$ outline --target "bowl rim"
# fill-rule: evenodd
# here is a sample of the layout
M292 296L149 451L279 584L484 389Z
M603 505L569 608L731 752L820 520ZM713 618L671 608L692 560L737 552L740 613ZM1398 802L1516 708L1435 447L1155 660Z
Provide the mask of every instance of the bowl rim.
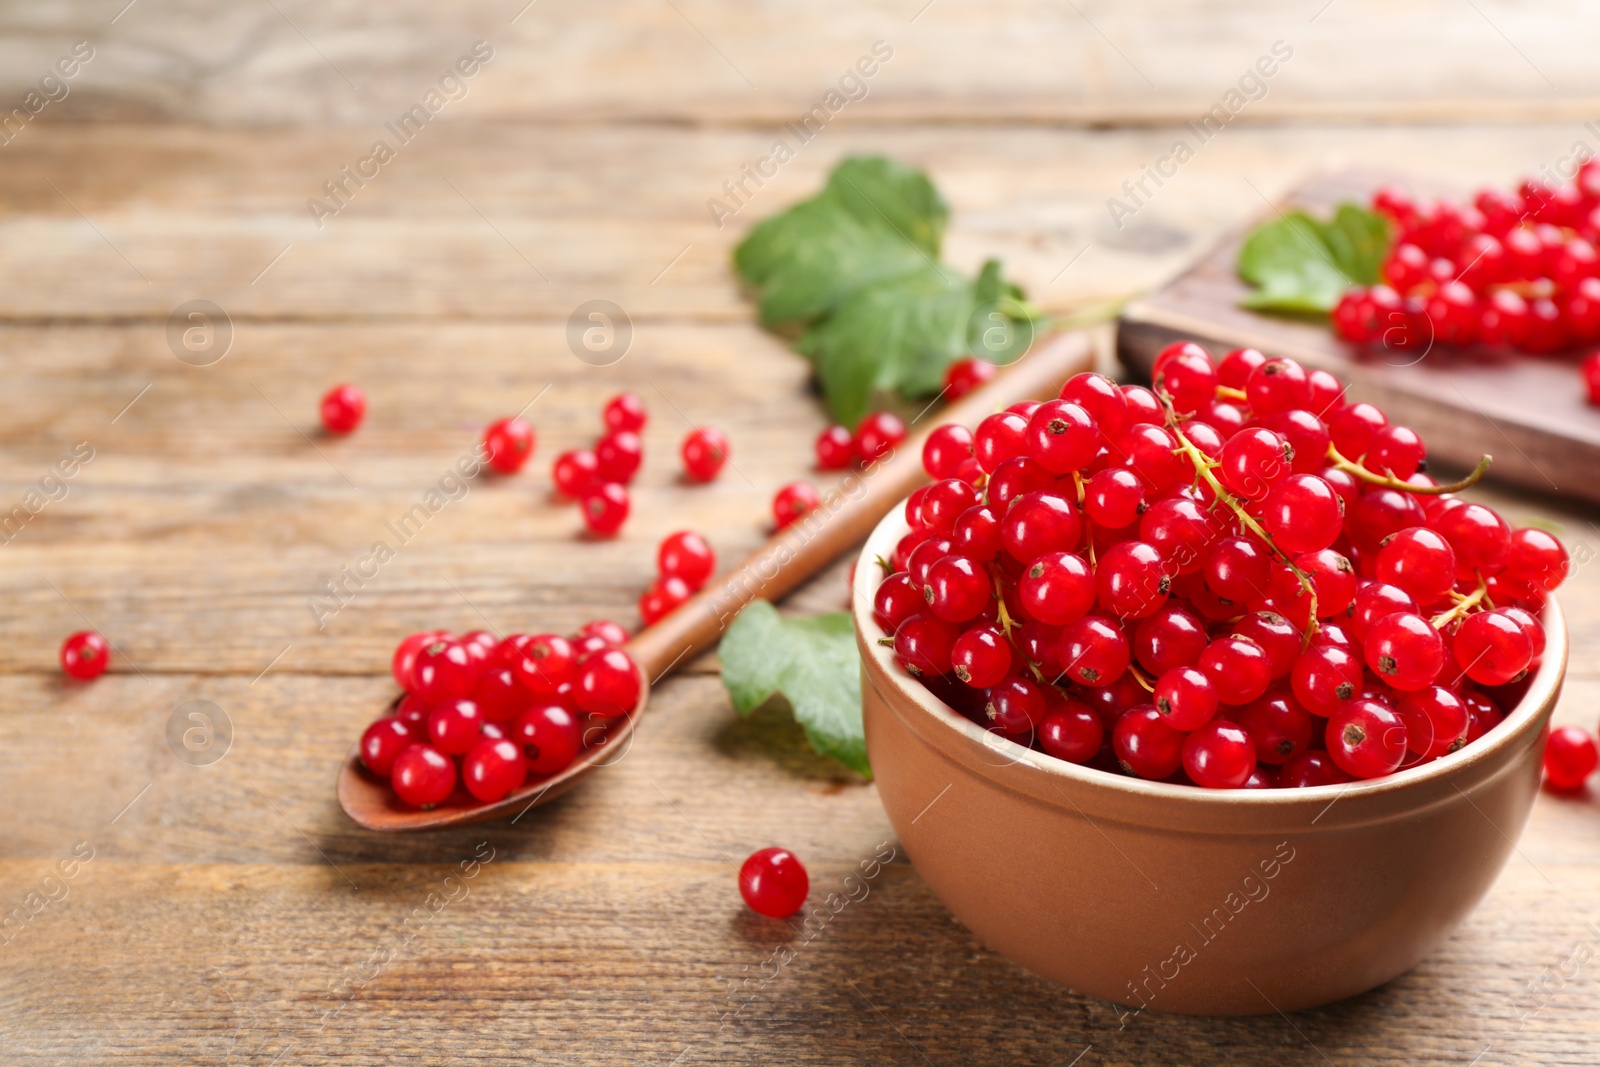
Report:
M1458 778L1484 779L1502 769L1517 742L1525 741L1553 706L1560 692L1570 650L1563 612L1552 593L1541 616L1546 629L1546 650L1521 699L1489 733L1458 751L1378 779L1287 789L1210 789L1123 776L1069 762L987 731L949 706L899 668L890 649L876 641L884 632L873 619L873 601L879 581L852 583L851 612L863 658L863 670L889 680L898 693L921 712L925 726L1009 758L1006 763L972 769L1005 787L1031 793L1015 778L1029 772L1046 775L1056 787L1070 785L1130 801L1157 800L1184 805L1190 815L1298 810L1320 802L1331 808L1334 800L1348 801L1353 807L1366 798L1389 798L1448 785L1462 792ZM880 561L891 558L897 542L910 531L901 502L878 523L862 549L855 566L864 574L883 573ZM1028 769L1009 776L1014 767ZM1076 806L1069 794L1061 795Z

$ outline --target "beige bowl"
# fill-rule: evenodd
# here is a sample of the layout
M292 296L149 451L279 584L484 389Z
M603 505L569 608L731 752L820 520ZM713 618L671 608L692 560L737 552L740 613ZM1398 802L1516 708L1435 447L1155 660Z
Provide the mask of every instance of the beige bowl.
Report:
M1252 1014L1308 1008L1366 991L1407 971L1431 952L1481 900L1514 847L1537 792L1547 722L1560 692L1568 651L1564 621L1553 599L1546 610L1547 650L1523 697L1496 729L1459 752L1377 781L1291 790L1213 791L1122 777L1063 762L991 734L947 706L899 668L872 617L872 589L858 584L852 606L862 660L866 741L882 802L914 866L952 913L991 948L1046 978L1138 1010L1210 1014ZM856 566L871 574L908 529L898 508L875 529Z

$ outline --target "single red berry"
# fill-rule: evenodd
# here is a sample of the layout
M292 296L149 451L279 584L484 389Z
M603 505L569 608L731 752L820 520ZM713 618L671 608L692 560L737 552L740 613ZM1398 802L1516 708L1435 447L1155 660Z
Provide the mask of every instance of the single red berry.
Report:
M966 427L955 424L944 424L931 431L923 446L922 459L924 468L931 478L940 479L955 477L962 464L973 457L973 434Z
M956 522L963 513L980 504L980 493L967 483L956 479L946 479L926 486L920 501L919 516L923 530L935 536L948 538L952 533Z
M1434 604L1455 586L1457 578L1457 559L1449 541L1435 530L1419 526L1400 530L1386 539L1374 562L1374 576L1379 580L1402 588L1421 604Z
M366 399L361 390L352 385L344 384L333 387L322 399L320 409L321 420L328 432L341 435L353 432L363 420L366 409Z
M582 731L578 721L570 710L558 704L540 702L522 713L508 732L508 738L519 746L527 765L528 772L540 776L553 775L565 770L576 758L582 747Z
M1208 587L1221 598L1238 603L1243 603L1266 596L1272 569L1272 555L1256 538L1231 537L1216 540L1204 554L1201 572Z
M1106 611L1120 618L1143 618L1155 613L1166 601L1171 590L1172 568L1155 547L1142 541L1125 541L1113 545L1100 554L1095 573L1097 600Z
M1159 425L1139 423L1129 427L1121 437L1120 446L1126 458L1126 463L1144 482L1150 491L1158 494L1192 477L1192 470L1187 461L1177 454L1177 441L1167 429Z
M866 416L858 423L853 435L857 458L863 466L868 466L888 456L907 437L907 426L898 416L890 412L876 412Z
M1504 558L1505 572L1540 590L1553 591L1565 580L1569 569L1569 558L1564 546L1554 535L1534 527L1524 527L1512 531Z
M1281 765L1306 751L1310 745L1315 729L1314 720L1308 711L1288 693L1274 688L1260 698L1240 707L1230 709L1228 717L1248 734L1254 745L1254 755L1264 764Z
M1071 680L1092 688L1110 685L1123 676L1130 663L1130 650L1126 637L1120 629L1108 620L1097 616L1087 616L1065 626L1061 633L1059 659L1065 673Z
M434 747L447 755L456 756L466 753L478 739L484 718L474 701L463 699L447 701L435 708L428 720L427 733L428 739Z
M678 608L693 595L693 591L686 582L675 576L662 576L640 596L637 607L643 624L649 626Z
M648 418L647 411L642 401L637 395L630 393L622 393L610 399L603 408L603 420L608 430L613 432L622 431L638 434L645 427Z
M584 521L591 534L600 537L613 536L618 532L630 513L630 499L626 486L613 482L603 482L586 490L581 499L581 508Z
M1265 418L1284 410L1306 407L1310 399L1305 370L1299 363L1289 359L1269 359L1253 371L1245 386L1249 406L1257 418Z
M992 603L992 588L990 576L980 565L965 557L952 554L936 561L929 569L923 588L924 599L928 607L936 616L949 622L964 623L975 618Z
M956 625L939 618L931 612L925 611L906 618L897 628L894 635L894 646L897 659L910 674L924 677L939 676L949 673L953 668L952 657L955 643L961 632Z
M479 802L492 803L502 799L523 784L527 771L527 763L519 745L508 739L496 739L484 738L476 743L463 759L461 775L467 789Z
M952 671L960 681L975 689L986 689L998 684L1006 677L1012 666L1012 656L1009 642L993 627L980 625L966 631L956 640L952 648Z
M1017 584L1017 596L1028 617L1052 625L1063 625L1084 616L1095 603L1095 573L1084 559L1076 554L1064 552L1049 552L1035 559L1023 573Z
M60 666L68 676L80 680L91 680L101 675L106 670L109 660L109 645L101 635L93 631L81 631L72 634L64 640L59 653Z
M1326 750L1310 750L1292 759L1280 769L1277 780L1280 788L1297 788L1344 784L1354 781L1353 777L1338 766Z
M484 441L489 466L501 474L510 474L519 471L535 452L536 436L532 426L519 417L509 417L492 422L486 430Z
M985 489L986 503L999 514L1005 514L1012 501L1025 494L1051 489L1056 486L1056 479L1031 457L1021 456L1004 461L989 475Z
M993 474L1000 464L1008 460L1020 457L1027 453L1027 430L1030 420L1017 413L1008 411L990 415L979 424L974 436L974 456L984 473Z
M876 591L874 597L874 619L887 634L893 635L900 623L911 616L926 609L926 604L920 589L913 583L908 573L897 572L884 579Z
M1048 552L1075 550L1082 539L1082 523L1075 507L1063 496L1051 492L1033 491L1015 498L1004 513L1001 522L1002 539L1008 553L1018 562L1027 563Z
M1463 619L1453 635L1452 646L1455 660L1467 677L1482 685L1495 686L1510 683L1528 669L1533 657L1533 641L1519 621L1499 611L1481 611L1470 614Z
M954 362L947 368L944 381L944 395L947 400L953 401L962 397L994 377L998 369L993 363L973 357L968 357Z
M740 893L747 905L758 914L773 918L785 918L801 910L809 890L809 879L805 868L799 859L786 849L773 847L760 850L750 855L741 866L739 874Z
M1200 657L1197 666L1209 676L1217 692L1220 703L1231 706L1246 704L1260 697L1266 690L1271 680L1271 660L1259 644L1247 638L1235 636L1225 636L1213 641Z
M1000 522L993 510L985 506L971 507L958 517L950 535L953 548L970 558L983 562L993 560L1003 548L1003 539Z
M1444 665L1446 652L1442 639L1427 618L1412 612L1397 612L1385 616L1372 624L1363 642L1364 656L1367 666L1392 688L1403 691L1417 690L1432 684L1439 675ZM1523 636L1517 627L1516 632L1519 637Z
M1290 554L1313 552L1330 547L1342 530L1344 519L1344 502L1328 483L1313 474L1292 474L1269 491L1262 508L1261 521L1279 549Z
M526 705L529 695L527 691L521 684L513 667L502 663L498 658L494 658L488 666L482 670L470 698L479 708L486 723L502 723L510 720Z
M1317 600L1316 614L1320 619L1345 615L1357 592L1358 580L1355 569L1348 557L1332 549L1323 549L1315 552L1304 553L1296 557L1295 564L1311 581ZM1299 584L1296 580L1295 586L1298 591Z
M591 450L573 450L559 454L552 467L552 479L557 492L567 497L577 498L599 482L599 463Z
M389 777L395 761L399 754L419 738L405 722L396 717L385 717L374 722L364 731L359 744L360 757L364 765L372 772L382 777Z
M1248 501L1263 500L1274 485L1292 474L1295 454L1288 441L1281 435L1265 427L1258 426L1244 429L1230 437L1224 444L1217 473L1224 485L1236 495Z
M1328 421L1331 442L1341 455L1352 461L1358 461L1365 455L1373 435L1388 424L1387 418L1380 409L1370 403L1358 402L1341 408L1332 414Z
M607 647L620 647L626 644L630 637L629 631L621 625L611 620L599 619L585 623L579 630L580 637L598 637Z
M1363 662L1356 650L1324 641L1316 641L1298 657L1290 674L1291 687L1297 700L1310 712L1326 717L1331 715L1338 707L1359 695L1363 681Z
M821 501L816 489L807 482L794 482L780 488L773 498L772 511L776 529L783 529L819 506Z
M589 653L580 660L573 698L581 710L608 719L628 714L638 705L643 685L638 668L626 651L613 648Z
M1167 562L1174 574L1189 574L1198 572L1204 567L1206 551L1214 541L1232 532L1235 527L1231 515L1225 509L1207 507L1186 496L1171 496L1157 501L1146 510L1140 521L1139 539L1153 546Z
M830 425L821 430L815 442L816 467L821 470L840 470L849 468L854 461L855 451L853 440L849 429L841 425Z
M1465 744L1470 719L1466 705L1452 690L1437 686L1430 686L1419 690L1397 694L1394 709L1406 726L1407 746L1411 752L1425 759L1432 759L1453 751Z
M1177 666L1158 676L1152 696L1155 708L1174 729L1187 732L1198 728L1213 719L1218 707L1217 693L1208 675L1193 666Z
M391 771L391 784L399 798L405 803L418 808L431 808L450 796L456 786L456 771L451 759L427 744L412 744L395 758Z
M1105 730L1100 718L1090 707L1076 700L1059 699L1051 701L1051 707L1038 728L1039 745L1048 754L1056 758L1078 764L1086 763L1100 752L1104 739Z
M1222 720L1214 720L1191 732L1184 741L1182 755L1184 769L1196 785L1214 789L1233 789L1243 787L1257 767L1256 747L1249 734L1237 724Z
M1267 653L1272 678L1276 680L1287 676L1302 650L1301 632L1285 618L1275 612L1263 610L1249 613L1234 623L1232 629L1233 635L1253 641Z
M1048 708L1044 687L1028 678L1013 677L1004 680L989 689L983 710L991 729L1008 736L1030 738L1034 729L1043 719Z
M1494 509L1475 503L1455 501L1429 516L1434 529L1452 546L1459 575L1474 579L1479 572L1487 576L1501 568L1511 541L1511 528Z
M1425 459L1425 448L1419 435L1407 427L1388 425L1376 431L1369 442L1363 466L1370 471L1380 474L1390 474L1401 480L1408 479L1422 467Z
M690 531L678 531L667 536L659 545L657 553L658 572L663 577L675 577L681 579L693 591L702 588L715 572L715 555L709 544L697 533Z
M1404 722L1394 710L1378 700L1359 698L1343 705L1329 718L1325 731L1325 741L1329 755L1341 770L1357 778L1368 779L1385 776L1399 769L1407 753L1407 730Z
M1217 366L1218 384L1228 388L1243 389L1256 368L1267 361L1267 357L1257 349L1245 347L1229 351L1219 360Z
M1176 413L1181 415L1193 412L1214 398L1219 379L1218 371L1207 352L1198 345L1188 342L1185 347L1163 362L1159 360L1152 379L1155 391L1168 395Z
M631 482L643 460L643 443L635 432L623 430L617 430L607 434L598 441L594 449L600 481L613 482L625 485Z
M1109 467L1093 474L1086 481L1082 509L1092 522L1106 529L1122 529L1134 523L1147 508L1144 483L1133 471L1122 467Z
M410 691L414 684L412 673L417 654L425 647L433 642L439 635L431 631L410 634L400 642L393 655L391 663L392 674L397 683L405 690Z
M1600 761L1600 753L1593 738L1581 728L1569 725L1552 729L1547 740L1543 760L1546 785L1553 790L1570 792L1581 789Z
M477 681L478 669L466 647L458 641L438 637L419 650L415 658L411 674L414 693L434 703L464 698L471 692Z
M1129 709L1118 718L1112 732L1112 747L1119 764L1125 773L1150 780L1164 779L1176 772L1181 765L1185 735L1168 724L1152 704L1142 704Z
M729 453L729 445L726 436L719 430L713 427L701 427L691 431L681 446L681 456L687 477L692 481L707 482L715 479L727 460Z
M1051 474L1061 475L1080 470L1092 461L1101 445L1101 433L1086 409L1072 402L1056 400L1041 405L1030 418L1026 433L1029 455Z
M412 731L414 740L425 736L427 722L434 708L434 704L408 692L401 700L395 709L393 717L400 721Z
M1368 581L1360 585L1351 606L1348 622L1348 628L1351 636L1358 645L1363 645L1372 626L1383 617L1399 612L1417 613L1419 607L1414 599L1401 588L1379 581Z
M1133 633L1132 649L1140 665L1151 674L1159 676L1177 667L1195 665L1207 646L1209 638L1205 624L1193 611L1177 602L1169 601L1165 606L1139 622Z
M512 666L522 686L535 696L547 696L555 693L561 685L575 680L578 655L569 639L555 634L541 634L533 637L520 648L520 655Z

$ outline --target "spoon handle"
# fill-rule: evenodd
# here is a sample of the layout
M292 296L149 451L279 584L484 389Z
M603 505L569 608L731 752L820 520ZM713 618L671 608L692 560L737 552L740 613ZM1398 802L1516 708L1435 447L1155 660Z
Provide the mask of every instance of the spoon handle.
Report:
M866 538L883 516L927 478L921 463L922 444L935 427L951 422L974 427L983 417L1023 400L1053 398L1063 380L1075 373L1093 368L1093 344L1084 332L1064 332L1045 339L1020 360L913 432L891 455L864 470L854 472L813 511L774 535L767 544L679 607L637 635L626 647L652 684L718 640L729 623L753 600L777 601Z

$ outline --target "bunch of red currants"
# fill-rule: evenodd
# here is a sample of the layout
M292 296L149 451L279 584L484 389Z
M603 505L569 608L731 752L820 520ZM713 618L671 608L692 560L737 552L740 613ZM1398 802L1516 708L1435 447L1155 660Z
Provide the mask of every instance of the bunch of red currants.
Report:
M1215 788L1312 786L1379 777L1448 755L1492 729L1545 648L1538 612L1569 569L1560 541L1538 528L1512 529L1496 511L1457 496L1486 466L1458 485L1440 485L1426 473L1422 439L1368 403L1348 402L1335 376L1246 348L1215 360L1197 343L1165 348L1153 367L1153 391L1084 372L1067 381L1054 401L1020 403L969 428L946 424L927 438L922 461L933 482L914 492L904 506L908 526L875 594L875 617L901 666L956 710L1004 737L1065 760L1138 777Z

